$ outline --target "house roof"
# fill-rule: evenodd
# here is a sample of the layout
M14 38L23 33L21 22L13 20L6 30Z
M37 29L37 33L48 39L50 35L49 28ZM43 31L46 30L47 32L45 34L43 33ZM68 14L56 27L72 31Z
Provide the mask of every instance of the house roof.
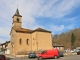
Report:
M55 42L53 42L52 46L53 44L53 47L65 47L63 45Z
M17 32L27 33L31 33L33 30L22 28L12 28Z
M52 32L41 28L36 28L38 29L33 30L22 28L12 28L17 32L28 33L32 33L36 31L47 32L51 33Z
M33 31L36 31L47 32L51 33L52 32L41 28L38 28Z
M62 45L53 45L53 47L65 47Z
M10 41L5 41L7 42L0 44L0 46L7 44L6 43L10 43Z
M65 47L63 45L59 44L52 44L54 48L55 47Z
M6 41L6 43L10 43L10 41Z

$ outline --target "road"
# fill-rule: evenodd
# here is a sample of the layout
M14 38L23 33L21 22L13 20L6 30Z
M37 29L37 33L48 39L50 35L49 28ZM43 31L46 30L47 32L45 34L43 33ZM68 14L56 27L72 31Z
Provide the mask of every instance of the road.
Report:
M72 56L65 56L58 59L43 59L46 60L80 60L80 55L74 55ZM12 58L10 59L6 59L9 60L38 60L35 58L31 59L25 58Z

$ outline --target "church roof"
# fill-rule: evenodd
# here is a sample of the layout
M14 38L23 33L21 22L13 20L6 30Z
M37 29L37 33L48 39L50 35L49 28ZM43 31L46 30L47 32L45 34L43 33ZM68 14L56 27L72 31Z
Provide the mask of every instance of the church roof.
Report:
M51 33L52 32L41 28L38 28L33 31L36 31L47 32Z
M16 32L27 33L32 33L36 31L44 32L48 32L50 33L52 32L41 28L36 28L38 29L33 30L22 28L13 28Z
M32 33L32 30L23 28L12 28L17 32L28 33Z
M16 16L22 17L19 12L18 7L14 15L13 16L13 17Z

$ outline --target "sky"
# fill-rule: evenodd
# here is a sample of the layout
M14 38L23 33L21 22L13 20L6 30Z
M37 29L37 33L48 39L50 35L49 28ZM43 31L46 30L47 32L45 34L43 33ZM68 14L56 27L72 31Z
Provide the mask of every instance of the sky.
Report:
M33 30L40 27L41 28L51 31L52 31L52 35L59 34L63 32L65 32L76 28L80 28L80 0L0 0L0 43L4 43L5 41L9 41L10 39L10 33L12 25L12 17L15 13L17 8L19 9L19 12L22 16L22 28L33 29Z

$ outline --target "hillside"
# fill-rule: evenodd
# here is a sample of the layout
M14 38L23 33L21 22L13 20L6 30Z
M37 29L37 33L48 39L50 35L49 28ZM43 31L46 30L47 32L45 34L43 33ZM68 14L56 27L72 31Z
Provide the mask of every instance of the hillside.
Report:
M64 45L65 48L72 48L72 49L77 47L80 46L80 28L75 28L75 29L62 33L58 35L53 35L53 42L55 42L59 44Z

